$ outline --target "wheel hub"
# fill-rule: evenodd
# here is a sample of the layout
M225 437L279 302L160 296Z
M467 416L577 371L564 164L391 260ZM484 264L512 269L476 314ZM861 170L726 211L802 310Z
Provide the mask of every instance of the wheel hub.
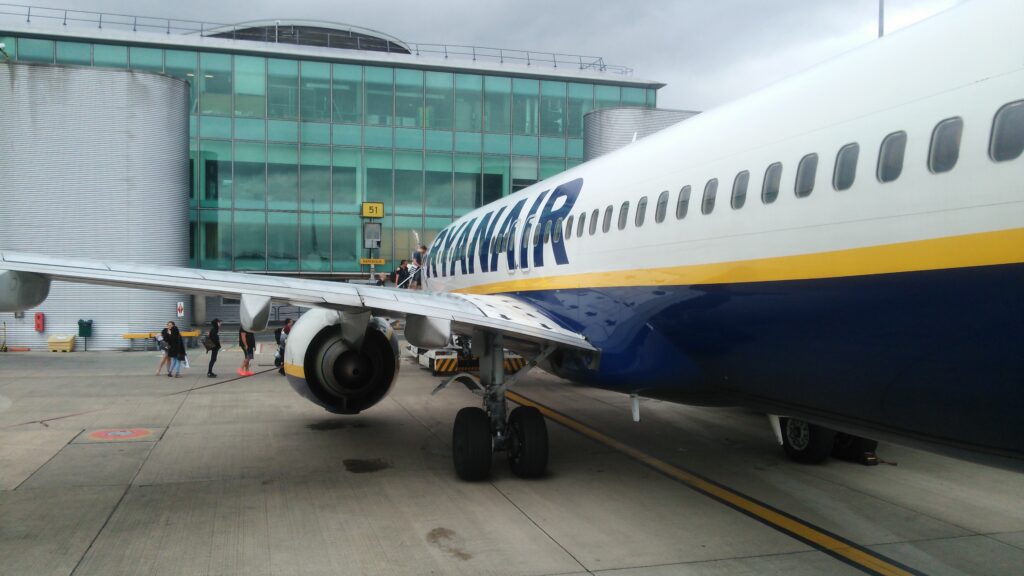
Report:
M810 440L810 425L804 421L792 419L788 419L786 427L786 438L791 446L797 450L805 450L809 446Z

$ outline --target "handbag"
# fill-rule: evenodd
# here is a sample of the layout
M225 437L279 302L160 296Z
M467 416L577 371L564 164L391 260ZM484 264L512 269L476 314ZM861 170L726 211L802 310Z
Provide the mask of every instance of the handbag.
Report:
M209 335L210 334L205 334L202 339L201 342L207 352L212 351L217 346L213 342Z

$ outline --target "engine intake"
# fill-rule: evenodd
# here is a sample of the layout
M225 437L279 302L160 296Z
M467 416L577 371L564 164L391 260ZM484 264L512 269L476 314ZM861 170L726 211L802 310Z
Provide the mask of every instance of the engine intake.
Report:
M399 364L399 351L397 339L389 324L373 317L367 323L366 318L323 309L313 309L303 315L293 327L285 348L285 369L289 382L298 393L332 413L345 414L356 414L377 404L389 393L397 377ZM353 342L350 334L353 330L343 330L342 326L363 323L367 325L360 341Z
M46 300L50 289L50 280L46 277L34 273L0 270L0 312L21 312L38 306Z

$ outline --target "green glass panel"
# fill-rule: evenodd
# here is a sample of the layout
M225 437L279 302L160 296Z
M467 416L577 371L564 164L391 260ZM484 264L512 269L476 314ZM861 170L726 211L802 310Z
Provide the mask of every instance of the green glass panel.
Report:
M598 85L595 88L595 108L598 109L619 106L621 101L620 92L620 87L616 86Z
M268 207L272 210L287 210L294 211L298 209L298 161L297 146L288 144L270 144L267 148L267 187Z
M397 148L414 149L423 149L423 131L418 129L400 128L395 128L395 142L394 146Z
M450 215L449 217L424 217L424 234L422 240L424 245L430 246L438 234L442 230L452 222Z
M484 116L485 120L484 129L487 132L510 133L511 95L511 78L487 76L484 82Z
M21 38L18 43L17 59L21 61L31 62L54 63L54 42L49 40L30 38Z
M646 89L646 103L647 107L652 108L656 108L657 104L656 97L656 89Z
M298 214L293 212L269 212L268 216L267 237L267 254L268 270L275 271L293 271L298 270Z
M585 114L594 109L594 87L588 84L570 83L568 86L568 107L567 120L566 124L567 128L566 135L569 137L580 138L583 134L583 119Z
M359 126L345 125L332 125L332 132L333 144L337 145L362 146L362 128Z
M397 263L393 259L393 217L389 215L379 220L382 225L381 236L381 245L380 249L374 251L375 256L385 259L385 263L376 267L376 272L389 272L397 267ZM361 252L366 255L366 249Z
M232 58L230 54L212 53L200 53L200 114L232 115Z
M298 118L299 91L298 82L298 63L291 60L267 59L267 117L293 120Z
M300 95L301 111L301 119L305 122L331 122L331 73L330 64L321 62L303 61L301 65L301 91Z
M490 154L504 154L506 155L510 153L510 136L507 134L484 134L484 152Z
M300 155L301 164L300 173L300 209L309 212L328 212L331 208L331 149L327 147L311 146L303 145Z
M332 255L334 272L356 272L360 270L358 259L366 254L362 249L362 230L360 217L353 215L334 215L332 219Z
M511 184L513 193L532 185L538 181L538 160L534 157L512 157L511 162ZM485 191L486 189L486 169L485 171Z
M397 69L395 73L395 126L412 128L413 127L423 127L424 87L424 75L421 70Z
M572 158L581 159L583 156L583 139L567 139L567 157Z
M395 168L394 181L395 213L414 214L421 214L423 210L423 156L421 152L395 152Z
M293 143L298 141L298 122L279 120L268 120L268 140L272 141L287 142Z
M542 81L541 86L541 91L539 117L539 133L543 136L564 136L566 127L567 89L566 83L554 81Z
M365 150L365 175L364 180L366 188L364 199L368 202L383 202L385 206L385 214L393 214L393 197L392 192L393 186L392 151Z
M329 145L331 142L331 125L322 123L301 123L301 141L305 144L318 144Z
M453 188L453 178L452 174L453 162L451 154L428 154L425 159L425 213L429 215L442 216L450 218L452 214Z
M4 51L6 52L8 58L12 60L17 60L18 48L17 46L18 42L16 37L0 35L0 43L5 45Z
M87 43L58 41L56 44L56 62L62 64L91 65L92 53L92 45ZM11 49L7 49L7 53L11 53Z
M482 135L478 133L455 132L455 150L461 152L474 152L479 153L482 149Z
M362 98L363 92L362 67L356 65L334 64L333 69L333 122L362 124Z
M232 172L232 147L230 141L200 140L200 155L199 179L201 188L200 207L222 207L227 208L231 206L233 177Z
M237 55L234 61L235 115L247 117L264 117L266 112L266 59L259 57Z
M236 118L234 122L235 138L241 140L255 140L262 141L266 139L266 121L262 119Z
M266 271L266 212L260 211L234 211L234 270Z
M200 233L199 232L199 211L191 207L189 211L189 267L194 268L198 267L198 254Z
M137 47L129 47L129 54L131 69L161 72L163 71L163 51L157 48Z
M442 151L451 151L453 148L453 132L427 130L425 133L425 147L427 150Z
M300 215L300 264L302 271L319 272L329 272L331 267L331 230L329 214L312 214L304 212Z
M198 162L199 154L198 138L190 137L189 142L189 208L195 208L198 204L196 198L196 191L198 187L200 163ZM195 134L197 131L192 121L195 117L190 117L190 134Z
M540 140L540 156L564 158L565 156L565 140L561 138L546 138L542 137Z
M225 117L204 116L200 118L200 136L203 138L216 138L231 139L232 127L231 118Z
M553 159L543 158L539 160L540 177L542 180L556 175L564 171L565 167L565 163L564 159Z
M206 269L229 270L232 266L232 212L228 210L200 210L197 240L198 245L199 267Z
M365 105L366 111L364 124L374 126L391 126L394 104L393 68L365 67Z
M644 88L632 87L622 87L621 92L621 102L623 106L632 106L641 107L645 106L646 98L646 92Z
M515 135L512 140L512 153L518 155L527 155L534 156L538 155L539 149L538 137Z
M424 125L429 128L441 130L451 130L453 126L453 109L454 103L453 74L444 72L426 72L426 81Z
M266 146L262 143L236 142L235 147L234 178L235 196L235 208L266 210Z
M412 255L418 248L422 234L423 222L422 216L396 216L394 219L394 259L396 263L395 267L403 260L411 261Z
M334 148L333 153L332 184L333 212L359 212L359 194L361 179L361 154L359 149L349 148Z
M477 75L455 74L455 126L456 130L479 132L482 128L482 77Z
M364 128L364 142L366 147L387 148L391 148L393 144L392 133L392 128L385 127L368 126Z
M535 80L516 78L513 82L513 93L512 126L514 134L536 135L538 131L539 81Z
M566 162L566 170L570 169L583 163L583 161L581 160L575 160L567 159Z
M481 205L485 205L501 198L509 193L509 186L510 182L509 175L509 156L483 156L482 184L482 194Z
M198 134L198 116L194 114L190 114L189 121L189 130L190 140L194 140Z
M190 93L191 97L190 110L193 114L197 111L196 86L196 80L195 75L197 64L197 53L177 50L167 50L165 53L165 70L167 74L188 81L190 86Z
M93 62L95 66L117 68L128 68L128 55L127 46L121 45L95 44L93 48Z
M455 155L454 160L454 174L453 193L454 215L461 216L471 211L480 205L481 169L481 157L476 155Z

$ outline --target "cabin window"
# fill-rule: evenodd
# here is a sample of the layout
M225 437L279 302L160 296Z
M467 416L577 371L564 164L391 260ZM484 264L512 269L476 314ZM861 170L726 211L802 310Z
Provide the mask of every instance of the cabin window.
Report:
M596 209L592 211L591 218L589 233L592 237L596 232L598 224L599 210Z
M731 198L731 207L735 210L742 208L745 202L749 180L749 171L744 170L737 174L734 181Z
M958 161L959 151L963 127L963 120L957 116L939 122L933 131L930 145L929 158L929 169L935 174L947 172L953 169Z
M764 204L772 204L777 198L780 190L782 170L783 166L780 162L776 162L768 166L765 173L762 189L761 199Z
M546 244L550 243L552 238L552 223L550 220L545 224L544 229L543 241L545 245Z
M525 249L529 247L531 239L531 236L533 225L529 222L525 225L521 240L521 248Z
M992 160L999 162L1013 160L1019 157L1024 150L1024 99L1004 105L998 110L994 118L989 153Z
M566 222L565 227L564 238L567 239L571 237L573 228L574 220L574 216L570 215Z
M514 249L517 230L517 226L518 222L514 221L507 236L503 239L502 250L504 252L511 248Z
M586 213L584 212L579 215L576 236L578 237L582 237L585 227L586 217Z
M669 196L669 192L666 190L659 195L656 207L655 219L656 223L660 223L664 221L666 215Z
M718 181L717 178L713 178L706 183L703 197L701 205L702 214L707 215L711 214L714 210L717 192Z
M541 242L542 236L542 228L539 223L534 230L533 238L532 243L533 246L537 246Z
M877 177L880 182L885 183L896 180L901 174L903 166L904 156L907 139L907 135L905 131L900 131L887 135L881 144L877 169Z
M646 209L648 201L647 197L645 196L638 201L636 214L635 217L635 227L641 227L645 221L646 213Z
M552 233L553 242L558 243L562 241L563 222L562 218L558 218L555 222ZM571 221L568 226L571 230Z
M613 206L609 205L606 208L602 225L602 232L607 233L610 229L613 213Z
M629 201L622 203L619 214L618 223L618 229L623 230L626 226L628 220L629 206Z
M795 184L795 193L798 198L803 198L809 196L813 191L815 183L818 160L818 155L814 152L803 157L798 165Z
M833 177L833 186L836 191L843 191L851 188L855 180L856 170L859 154L859 145L856 143L851 143L842 147L837 154Z
M676 216L677 220L683 219L687 216L689 202L691 193L691 187L687 185L681 188L678 195L676 209Z

